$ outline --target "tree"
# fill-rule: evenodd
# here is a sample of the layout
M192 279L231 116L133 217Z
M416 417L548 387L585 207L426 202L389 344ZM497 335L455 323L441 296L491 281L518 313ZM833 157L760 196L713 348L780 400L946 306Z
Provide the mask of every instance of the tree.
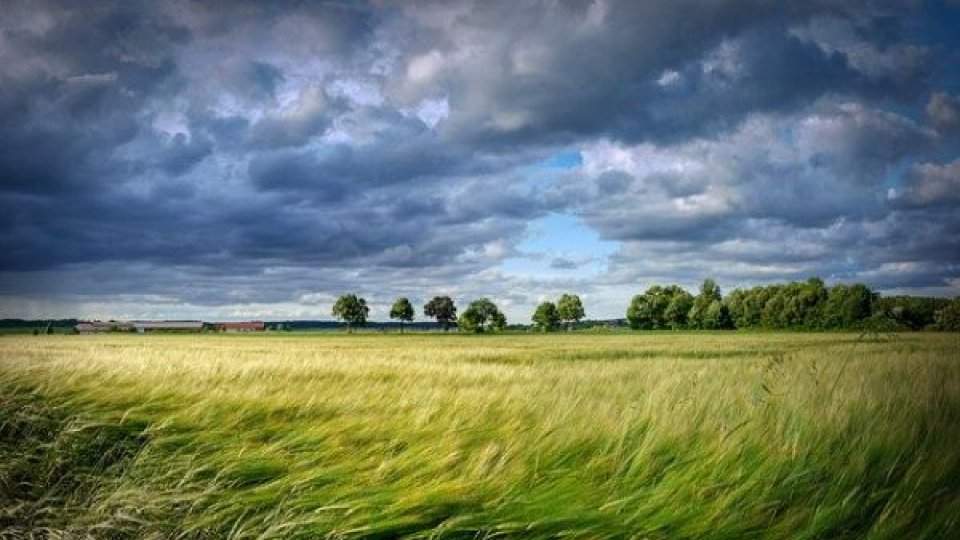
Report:
M424 307L424 314L429 317L434 317L445 332L449 329L457 319L457 309L452 299L447 296L437 296L430 300Z
M493 302L485 297L472 302L461 315L458 321L459 328L464 331L480 333L491 330L498 331L503 329L506 325L506 318Z
M574 323L578 322L585 317L585 312L579 296L571 294L563 294L558 301L556 305L557 315L562 322L567 325L569 331Z
M352 332L353 328L365 324L369 311L366 300L353 294L348 294L339 297L333 307L332 312L333 316L337 317L347 323L349 332Z
M707 313L712 303L721 301L721 294L720 289L712 279L707 279L702 283L699 295L695 298L688 314L688 324L691 328L702 329L708 329L711 327L707 319Z
M389 313L389 318L405 322L412 322L414 315L414 308L407 297L399 297L394 303ZM401 334L403 331L403 326L401 323Z
M546 301L538 305L532 317L532 320L538 329L542 331L551 331L556 329L560 322L560 318L558 314L556 305L548 301Z
M821 324L823 316L823 309L828 297L828 292L822 279L815 277L810 277L800 288L799 301L802 307L803 315L803 320L802 325L806 328L811 329L818 328Z
M726 305L719 300L714 300L708 307L702 320L703 328L717 330L725 330L734 328L733 322L728 309Z
M935 312L935 324L937 329L947 331L960 331L960 297L956 297L951 302Z
M675 330L684 328L687 323L687 316L693 304L694 300L692 296L684 290L678 286L672 286L665 289L666 293L670 298L669 302L663 312L663 326Z
M770 295L764 304L761 313L761 325L766 328L782 328L784 325L782 316L785 310L786 302L786 298L783 290L784 286L780 285L775 285L770 287Z
M675 284L666 287L654 285L641 295L636 295L632 300L627 312L627 319L632 329L679 329L685 326L688 314L693 303L693 297L683 289Z
M936 327L936 313L951 305L951 300L946 298L901 296L880 297L874 305L874 311L880 311L896 321L899 326L915 330L919 330Z
M626 315L629 324L632 329L637 330L643 329L646 330L653 328L655 315L653 306L647 294L638 294L632 298L627 310Z
M851 328L871 315L871 307L875 295L864 284L854 284L852 285L836 285L829 289L827 300L824 307L824 313L825 325L829 328Z

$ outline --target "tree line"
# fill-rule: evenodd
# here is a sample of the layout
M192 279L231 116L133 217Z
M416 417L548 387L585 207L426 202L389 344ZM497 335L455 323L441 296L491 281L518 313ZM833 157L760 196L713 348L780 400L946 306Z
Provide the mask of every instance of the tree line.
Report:
M627 310L627 321L632 329L758 329L827 330L850 329L917 330L960 330L960 297L954 299L906 296L882 297L861 283L826 286L822 279L815 277L806 280L734 290L724 297L716 283L710 279L704 280L696 297L677 285L662 286L655 285L633 298Z
M488 298L482 298L472 301L458 317L458 309L453 299L448 296L435 296L423 306L423 314L436 320L439 326L445 331L455 327L461 331L478 333L503 331L507 325L507 319L494 302ZM585 312L580 298L576 295L563 294L557 303L545 302L539 305L533 319L536 327L545 331L557 330L563 324L568 328L583 319ZM338 298L332 309L332 315L346 324L349 331L364 325L369 315L369 308L365 299L354 294L345 294ZM400 297L395 300L389 312L390 319L409 324L414 320L415 312L412 304L408 298Z
M960 296L954 299L905 296L882 297L863 284L839 284L829 287L819 277L808 280L736 289L725 296L713 279L704 280L697 294L693 295L678 285L654 285L632 298L626 312L626 322L633 330L670 330L693 329L713 330L756 329L830 330L845 329L922 330L960 331ZM506 317L489 297L474 300L459 315L455 302L448 296L435 296L423 306L423 315L434 319L444 331L456 328L462 331L479 333L503 331L507 324ZM556 302L546 301L539 304L531 316L532 328L546 332L563 329L570 330L587 315L578 294L562 294ZM366 299L347 293L336 300L332 313L351 330L366 323L369 312ZM403 323L412 322L416 314L409 298L399 297L392 306L388 317Z

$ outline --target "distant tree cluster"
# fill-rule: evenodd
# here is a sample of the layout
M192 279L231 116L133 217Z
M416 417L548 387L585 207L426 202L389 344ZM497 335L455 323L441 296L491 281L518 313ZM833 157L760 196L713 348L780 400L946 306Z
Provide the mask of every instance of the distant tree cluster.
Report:
M694 297L677 285L651 287L644 293L633 298L627 311L627 320L633 329L797 329L816 330L851 329L869 326L896 329L923 329L960 330L960 298L953 300L905 296L883 298L862 284L843 284L827 287L821 278L811 278L804 281L736 289L724 298L715 282L709 279L704 281L698 296Z
M450 296L435 296L423 306L424 316L435 318L444 332L455 326L464 331L479 333L504 330L507 323L506 318L493 301L487 298L483 298L473 301L458 318L456 305ZM347 324L348 331L365 324L369 313L369 309L365 299L354 294L347 294L338 298L332 309L332 314ZM414 308L407 297L399 297L393 304L389 313L389 318L405 323L412 322L415 316Z
M952 300L944 298L918 297L901 295L901 296L882 297L875 301L873 308L876 314L894 322L900 327L905 329L916 330L930 329L956 331L960 330L960 297Z
M836 329L855 328L873 315L873 305L879 297L863 284L841 284L828 288L820 278L811 278L803 282L795 282L735 290L729 296L726 302L735 326L739 328L796 329Z
M934 324L936 329L947 331L960 331L960 297L954 299L935 312L934 317Z
M867 328L960 331L960 297L952 299L905 296L881 297L862 284L839 284L828 288L821 279L815 277L808 280L734 290L724 297L719 286L711 279L704 280L696 297L678 285L655 285L632 298L626 313L627 322L634 330L664 330L693 329L711 330L738 329L789 329L822 330ZM479 333L503 331L507 325L506 317L492 300L485 298L474 300L460 315L453 299L448 296L435 296L422 307L424 316L433 318L445 332L455 327L462 331ZM535 329L546 332L562 329L570 330L586 316L580 296L564 293L556 302L544 301L537 306L531 318ZM366 323L369 312L366 300L353 294L340 296L333 308L333 315L347 324L349 331ZM392 306L388 316L402 323L411 323L416 315L409 298L399 297Z
M531 319L536 329L546 332L553 331L564 325L569 331L573 325L585 317L585 311L579 296L571 294L563 294L556 303L545 301L538 305Z
M634 329L652 330L661 329L678 329L685 328L687 324L687 319L693 305L693 298L687 291L676 285L665 286L655 285L642 294L634 296L628 308L626 316L630 327Z

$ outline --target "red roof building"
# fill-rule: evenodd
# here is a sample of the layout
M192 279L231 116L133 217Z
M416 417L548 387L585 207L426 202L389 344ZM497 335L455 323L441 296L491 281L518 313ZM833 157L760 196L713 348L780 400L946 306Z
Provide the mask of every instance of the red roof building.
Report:
M212 324L213 330L219 332L257 332L265 330L265 323L262 321L248 321L246 322L216 322Z

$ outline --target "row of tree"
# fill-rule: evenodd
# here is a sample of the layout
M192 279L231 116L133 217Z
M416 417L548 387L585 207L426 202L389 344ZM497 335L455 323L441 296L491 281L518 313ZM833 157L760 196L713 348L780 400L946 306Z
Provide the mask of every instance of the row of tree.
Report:
M858 328L867 326L889 329L918 329L960 330L960 297L952 299L901 296L881 297L862 284L826 286L819 277L803 281L736 289L724 298L718 285L711 279L704 280L696 297L677 285L654 285L631 299L626 315L629 326L635 330L682 329L716 330L742 328L830 330ZM423 306L423 314L436 320L444 332L455 326L464 331L475 332L499 331L506 327L506 317L488 297L475 300L458 316L457 306L449 296L436 296ZM546 301L538 305L531 318L534 328L541 331L554 331L562 328L571 329L586 316L580 297L574 294L564 294L555 302ZM347 324L349 329L365 324L369 311L366 300L353 294L340 296L333 308L333 315ZM390 318L405 323L413 322L415 309L407 297L399 297L389 311Z
M436 296L423 306L424 315L435 319L441 328L446 331L455 326L464 331L477 333L503 330L507 323L506 318L493 301L487 298L481 298L473 301L458 317L455 302L448 296ZM535 326L544 330L554 330L564 323L568 328L584 318L585 314L581 300L577 295L563 294L557 303L545 302L538 307L534 317ZM338 298L332 309L332 314L347 324L349 331L365 324L369 313L369 308L365 299L354 294L347 294ZM389 313L389 317L402 323L412 322L415 316L414 307L407 297L399 297L393 304Z
M424 305L423 312L425 316L434 318L445 332L455 325L463 331L475 332L500 331L506 327L506 317L489 298L481 298L470 303L466 309L458 317L456 303L448 296L436 296ZM352 294L340 296L332 308L332 315L347 323L349 331L366 323L370 311L365 299ZM408 298L400 297L393 304L389 313L390 318L405 323L412 322L415 316L414 308Z

